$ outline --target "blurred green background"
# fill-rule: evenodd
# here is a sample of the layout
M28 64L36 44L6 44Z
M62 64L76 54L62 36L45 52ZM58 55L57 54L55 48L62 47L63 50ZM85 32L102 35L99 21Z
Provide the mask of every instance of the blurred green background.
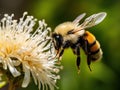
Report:
M96 26L89 29L96 37L97 39L100 43L104 54L102 60L98 62L95 62L91 64L92 72L90 72L87 66L86 61L86 57L83 51L81 49L81 70L80 74L77 73L77 69L75 64L76 56L75 57L70 49L66 50L63 56L63 58L61 62L64 67L64 69L60 72L61 78L58 82L57 85L59 86L59 90L120 90L120 36L119 38L120 30L120 0L0 0L0 18L3 17L4 12L5 13L15 13L15 18L17 18L21 17L24 11L28 11L29 15L33 15L35 17L39 19L45 19L49 27L50 26L54 31L55 26L63 22L67 21L71 21L75 19L79 14L83 13L87 13L86 17L91 15L92 14L104 11L105 12L107 12L107 16L103 22ZM30 84L28 88L22 89L18 89L21 90L37 90L37 89L36 85ZM5 87L4 89L0 89L2 90L6 90Z

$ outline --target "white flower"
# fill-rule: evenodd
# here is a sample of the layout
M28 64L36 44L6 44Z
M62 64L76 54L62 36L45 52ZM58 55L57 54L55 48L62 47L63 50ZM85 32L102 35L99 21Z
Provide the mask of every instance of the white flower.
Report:
M36 20L33 16L27 16L26 13L27 15L26 11L23 15L23 16L19 21L15 20L13 20L13 14L10 16L6 14L5 14L3 19L1 19L0 26L0 67L1 67L5 70L9 70L13 77L17 77L23 75L24 75L23 81L22 83L22 87L27 87L30 81L31 76L32 77L36 85L38 85L39 89L42 88L43 90L46 89L50 88L50 90L54 90L54 86L56 86L56 80L59 79L59 75L56 75L60 68L55 64L56 60L52 58L56 57L55 56L55 51L52 44L50 44L51 42L49 34L51 31L51 30L44 21L45 20L40 21L37 29L33 31L33 27L35 26ZM42 52L45 51L47 52Z

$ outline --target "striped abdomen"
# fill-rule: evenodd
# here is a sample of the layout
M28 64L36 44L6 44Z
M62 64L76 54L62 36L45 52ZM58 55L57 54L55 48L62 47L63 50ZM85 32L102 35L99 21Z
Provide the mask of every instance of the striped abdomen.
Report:
M101 59L102 55L102 50L101 50L99 42L97 41L94 35L87 31L86 30L84 37L83 37L85 41L86 39L87 43L87 45L86 43L84 49L87 55L88 54L89 54L92 61L95 61Z

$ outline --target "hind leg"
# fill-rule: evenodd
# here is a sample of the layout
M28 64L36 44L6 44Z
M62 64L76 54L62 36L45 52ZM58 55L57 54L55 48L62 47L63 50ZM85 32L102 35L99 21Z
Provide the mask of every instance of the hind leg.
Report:
M87 63L88 67L90 70L91 71L92 71L90 66L91 62L91 58L89 54L87 57Z
M84 49L87 56L87 63L88 67L90 70L91 71L92 71L90 66L91 62L91 58L90 47L87 40L85 40L85 48Z

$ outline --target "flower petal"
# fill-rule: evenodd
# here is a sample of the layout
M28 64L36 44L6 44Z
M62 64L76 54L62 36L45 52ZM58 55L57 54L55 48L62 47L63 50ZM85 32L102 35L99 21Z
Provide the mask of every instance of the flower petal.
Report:
M11 73L14 77L16 77L22 74L13 66L13 65L11 60L9 60L11 59L7 60L7 64Z
M30 72L28 68L24 65L23 64L23 69L25 73L25 75L22 83L22 87L27 87L30 81Z

